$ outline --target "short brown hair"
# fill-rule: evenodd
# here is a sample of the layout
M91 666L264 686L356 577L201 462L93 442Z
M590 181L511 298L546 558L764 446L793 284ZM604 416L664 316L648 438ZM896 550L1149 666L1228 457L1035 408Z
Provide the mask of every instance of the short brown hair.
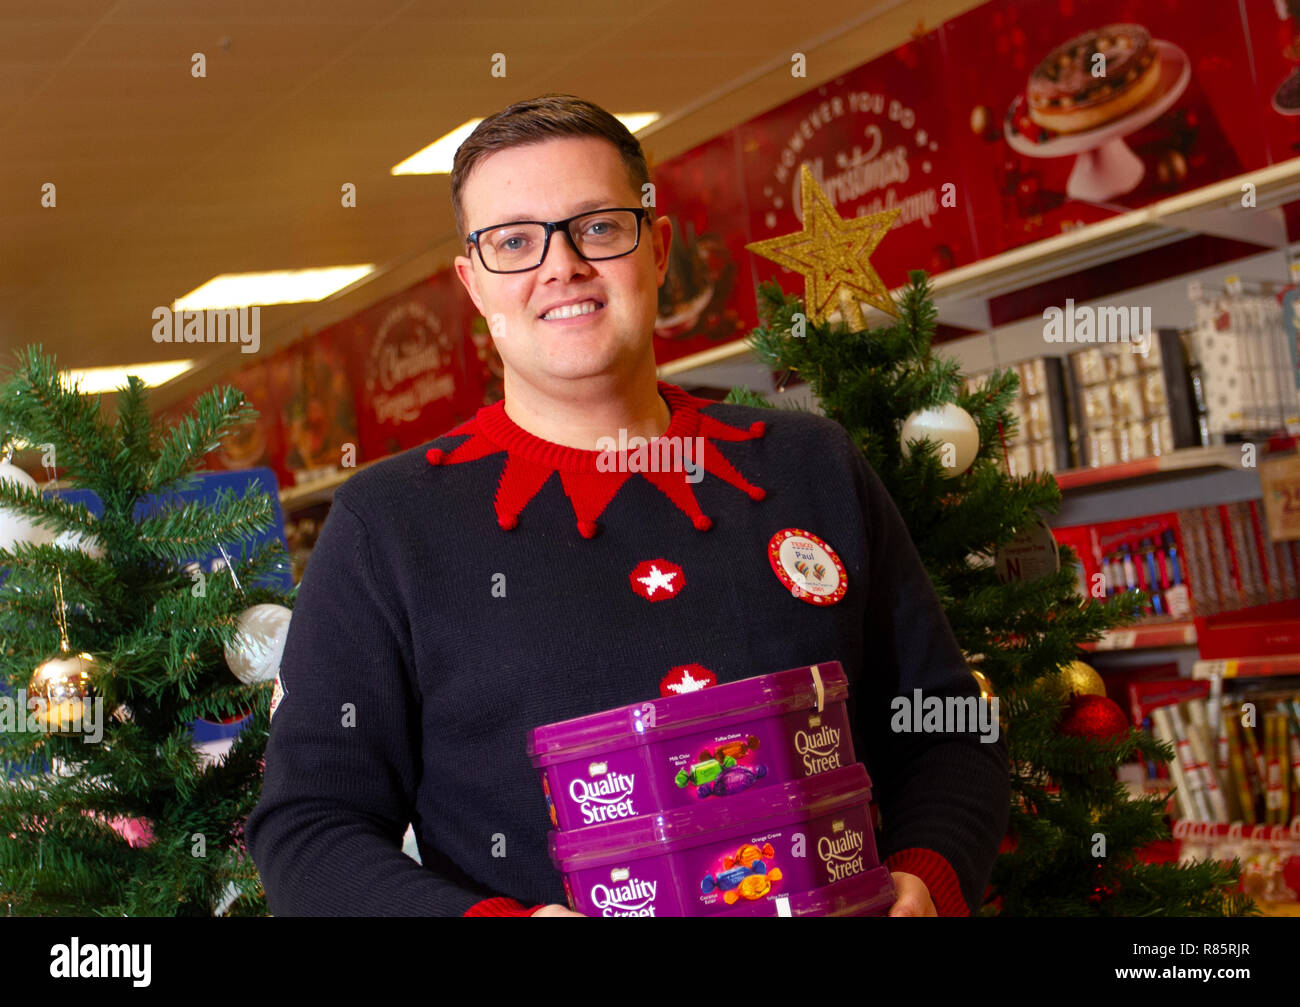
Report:
M558 137L591 136L607 140L617 149L625 165L633 191L644 192L643 186L649 182L649 173L644 153L639 142L617 118L593 103L568 94L546 94L532 99L518 102L485 119L457 149L451 174L451 196L458 237L463 240L467 234L461 198L464 186L473 169L480 160L499 150L541 142Z

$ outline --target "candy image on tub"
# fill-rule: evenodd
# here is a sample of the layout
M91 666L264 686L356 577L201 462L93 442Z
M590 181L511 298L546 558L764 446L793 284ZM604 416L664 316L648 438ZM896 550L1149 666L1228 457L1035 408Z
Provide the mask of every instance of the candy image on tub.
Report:
M728 854L723 860L722 868L716 873L707 875L701 883L701 893L708 894L716 889L723 892L723 901L730 905L743 898L751 901L763 897L773 890L773 885L781 880L783 876L779 868L772 863L775 853L771 843L765 843L761 849L753 844L743 844L734 855Z
M562 831L600 825L692 804L729 802L747 793L853 764L855 757L846 708L848 683L839 662L825 662L622 707L533 729L527 738L528 754L539 773L554 825Z
M813 776L740 793L724 802L701 801L685 807L584 828L550 833L550 852L575 910L590 916L886 915L895 894L888 869L879 865L869 811L870 783L864 766L855 764Z
M739 766L728 768L713 782L703 784L697 788L697 794L702 798L710 796L726 796L744 791L766 776L766 767L760 764L751 770L747 767Z
M750 761L760 745L760 739L750 734L745 739L728 742L704 749L699 755L699 761L677 771L673 780L679 788L694 787L697 797L724 796L742 792L767 775L766 766L760 763L742 766L738 760Z

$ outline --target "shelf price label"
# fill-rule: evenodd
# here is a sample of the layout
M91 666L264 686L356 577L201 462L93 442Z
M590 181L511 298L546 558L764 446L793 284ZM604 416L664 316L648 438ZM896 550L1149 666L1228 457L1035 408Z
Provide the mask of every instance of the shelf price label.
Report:
M1223 660L1199 660L1194 662L1192 678L1199 680L1207 680L1219 677L1232 677L1235 670L1235 663Z
M1300 455L1291 455L1280 458L1262 460L1259 465L1265 514L1270 540L1274 542L1300 539Z
M1136 646L1138 634L1135 630L1118 630L1106 632L1097 644L1096 650L1124 650L1131 649Z

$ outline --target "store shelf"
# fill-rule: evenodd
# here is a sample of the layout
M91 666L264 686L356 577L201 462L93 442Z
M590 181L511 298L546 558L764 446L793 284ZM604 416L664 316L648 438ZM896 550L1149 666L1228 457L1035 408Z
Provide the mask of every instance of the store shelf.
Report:
M280 501L282 510L286 512L303 508L332 500L335 490L371 462L350 468L310 481L280 490Z
M1073 469L1056 473L1057 482L1063 492L1079 489L1102 488L1117 484L1150 481L1175 475L1184 475L1203 470L1241 468L1242 452L1239 444L1180 449L1161 456L1154 456L1114 465Z
M1300 654L1260 657L1247 657L1228 660L1200 660L1193 664L1193 679L1208 679L1217 675L1226 678L1300 676Z
M1085 650L1095 651L1135 650L1195 646L1197 641L1196 627L1192 621L1180 621L1107 631L1099 642L1082 645Z

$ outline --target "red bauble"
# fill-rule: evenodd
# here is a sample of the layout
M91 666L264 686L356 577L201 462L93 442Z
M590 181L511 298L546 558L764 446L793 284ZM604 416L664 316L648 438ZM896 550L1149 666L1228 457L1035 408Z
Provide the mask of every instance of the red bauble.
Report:
M1128 718L1120 706L1106 697L1094 695L1074 695L1068 706L1060 724L1060 732L1070 736L1091 738L1095 740L1116 740L1127 735L1129 728Z

